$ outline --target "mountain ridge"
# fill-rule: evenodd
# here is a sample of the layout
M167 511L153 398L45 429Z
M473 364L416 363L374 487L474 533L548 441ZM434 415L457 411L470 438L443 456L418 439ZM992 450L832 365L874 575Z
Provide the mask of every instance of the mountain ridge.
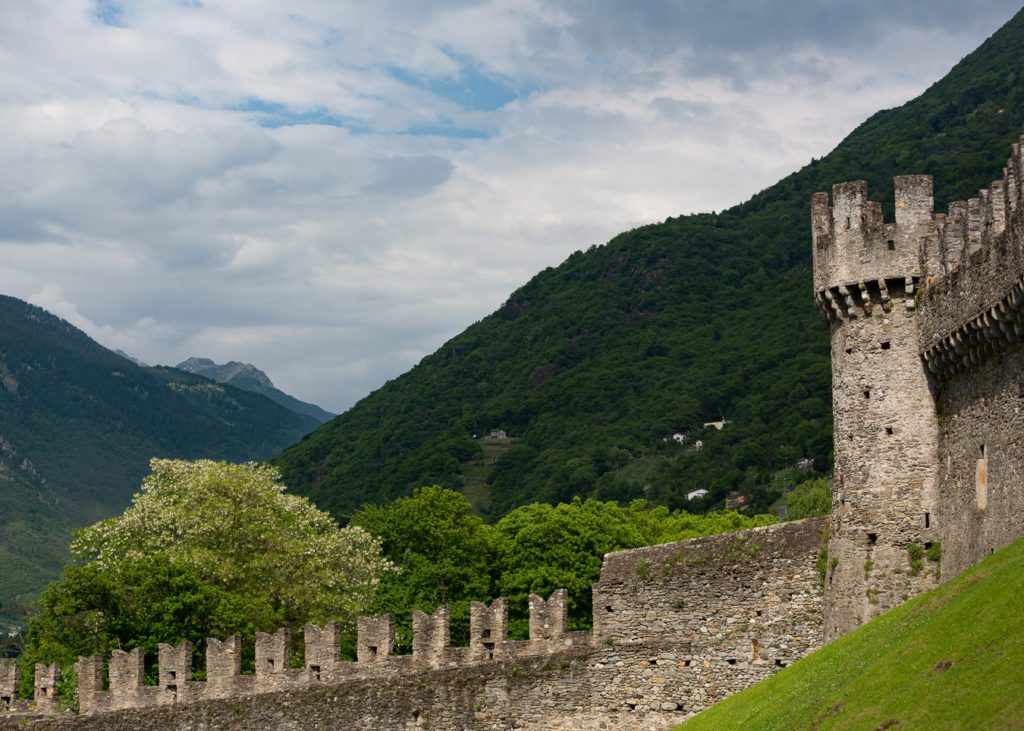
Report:
M55 577L67 557L69 530L116 514L136 491L152 457L206 457L239 461L266 459L317 425L314 419L289 411L260 395L170 368L140 366L98 344L76 327L36 306L0 294L0 618L12 621L47 581Z

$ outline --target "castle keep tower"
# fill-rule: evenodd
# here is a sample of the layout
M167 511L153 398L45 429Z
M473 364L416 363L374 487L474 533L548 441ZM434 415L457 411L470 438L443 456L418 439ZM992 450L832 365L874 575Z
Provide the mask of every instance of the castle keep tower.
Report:
M813 257L815 299L830 322L833 387L834 435L834 485L825 596L825 640L837 637L938 583L934 566L918 553L937 537L938 465L936 457L939 435L933 398L919 352L919 327L916 296L932 251L936 249L936 230L932 212L932 179L928 176L896 177L896 223L884 224L880 204L869 201L864 180L834 185L830 207L828 193L815 193L812 202Z

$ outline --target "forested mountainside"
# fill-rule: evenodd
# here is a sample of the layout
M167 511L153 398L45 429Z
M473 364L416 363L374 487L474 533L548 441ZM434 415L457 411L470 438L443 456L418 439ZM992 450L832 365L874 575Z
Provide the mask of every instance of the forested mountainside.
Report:
M323 423L333 418L333 414L312 403L304 402L276 388L266 373L251 364L233 361L223 364L218 364L207 358L191 357L175 366L176 368L245 390L261 394L289 410L312 417L319 423Z
M812 194L842 180L867 179L871 194L892 217L893 174L933 174L937 211L950 201L969 197L1002 174L1001 168L1024 123L1024 18L1021 12L924 94L899 108L878 112L849 135L836 149L745 202L723 212L683 216L621 234L607 244L576 253L511 294L503 306L276 458L289 485L342 517L361 504L393 498L420 484L439 483L464 490L481 512L493 518L524 502L565 500L574 494L620 500L641 497L679 507L687 491L707 487L711 493L693 506L717 507L731 490L744 491L755 508L767 505L780 489L779 471L808 458L818 472L831 469L831 425L827 326L812 302L809 202ZM500 450L475 438L494 429L509 433ZM721 432L703 423L728 419ZM666 437L677 433L690 438L684 445Z
M154 456L254 460L268 458L316 426L314 418L294 413L259 395L170 368L144 368L106 349L63 320L15 298L0 296L0 619L12 617L23 602L56 576L66 558L70 529L107 517L124 508Z

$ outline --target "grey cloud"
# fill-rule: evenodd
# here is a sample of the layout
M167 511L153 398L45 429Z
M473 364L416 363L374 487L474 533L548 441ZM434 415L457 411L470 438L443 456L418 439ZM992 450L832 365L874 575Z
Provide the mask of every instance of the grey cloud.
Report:
M768 75L777 71L777 63L789 63L787 56L797 47L815 47L828 51L864 50L906 28L935 29L952 34L976 28L993 30L1020 9L1017 0L995 0L980 5L954 0L937 0L933 2L894 2L883 0L736 0L732 2L657 0L625 4L609 0L566 0L565 6L575 19L567 32L590 53L603 57L624 53L651 61L674 59L689 73L730 78ZM815 72L810 65L800 71Z
M412 197L426 194L448 180L453 172L453 166L450 161L437 155L419 155L417 156L396 156L378 162L380 174L377 179L362 188L362 192L373 195L381 194L403 197Z

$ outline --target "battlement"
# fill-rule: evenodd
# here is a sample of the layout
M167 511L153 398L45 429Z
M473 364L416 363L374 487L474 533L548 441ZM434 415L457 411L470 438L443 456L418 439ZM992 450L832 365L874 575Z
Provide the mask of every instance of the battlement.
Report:
M455 668L509 658L531 657L590 643L589 633L564 633L568 594L560 589L546 601L533 594L529 604L539 613L531 618L531 629L541 634L522 642L507 639L508 601L500 598L489 606L473 602L471 613L471 644L467 649L449 646L448 609L442 606L430 617L419 611L414 618L413 655L394 656L395 624L393 615L357 618L357 661L340 661L340 628L337 622L322 626L310 624L304 628L305 660L302 668L291 668L292 642L290 629L282 628L272 634L260 632L255 635L255 675L241 674L241 638L234 636L222 641L211 637L206 642L206 681L193 680L193 646L188 642L158 645L158 686L143 685L144 653L139 647L130 652L115 650L109 660L109 690L103 690L103 658L98 655L80 658L75 668L80 678L79 693L80 712L85 715L109 711L259 694L304 687L313 684L402 675L427 668ZM43 689L42 697L53 697L54 673L59 677L58 666L37 667L37 688ZM562 616L561 630L550 620ZM41 693L37 692L37 710Z
M965 268L975 275L993 255L992 250L1022 208L1023 136L1005 166L1003 176L970 200L950 202L947 214L934 214L931 176L927 175L895 176L895 223L885 223L879 203L868 200L867 184L862 180L833 185L830 204L828 192L814 193L811 208L815 300L830 320L868 316L875 306L887 311L897 302L912 312L917 307L916 289L935 283Z
M939 219L941 233L939 250L942 263L942 276L930 278L924 294L920 343L921 352L930 372L941 380L945 380L1007 350L1024 336L1024 208L1020 183L1024 162L1024 140L1016 144L1004 170L1004 180L995 181L976 198L951 205L949 216Z
M333 728L506 728L515 720L525 728L551 728L551 718L572 718L573 729L662 729L770 675L821 644L821 601L816 564L824 522L816 519L608 554L594 590L594 631L567 632L569 594L562 588L546 598L530 595L529 640L508 640L508 601L471 604L469 647L451 647L448 607L413 614L413 654L394 655L395 624L392 615L357 620L357 660L340 660L340 624L305 625L302 667L293 667L290 630L255 635L255 674L241 674L242 639L206 640L206 680L193 680L193 648L189 642L158 647L158 686L144 685L145 658L142 649L80 658L76 664L80 716L62 718L62 729L186 728L193 718L210 718L222 712L235 714L226 728L276 727L285 711L290 723L304 724L312 713L329 719ZM52 690L60 671L59 666L36 666L36 714L54 711ZM14 697L16 676L13 663L0 663L0 691ZM16 728L14 715L0 712L0 728Z
M827 193L816 193L812 199L812 230L815 292L820 304L831 317L860 317L875 303L889 308L892 301L902 299L912 308L914 287L920 281L922 268L919 253L919 242L933 224L932 180L930 176L902 176L896 178L896 223L884 223L880 203L868 200L867 182L856 181L833 185L831 206Z

